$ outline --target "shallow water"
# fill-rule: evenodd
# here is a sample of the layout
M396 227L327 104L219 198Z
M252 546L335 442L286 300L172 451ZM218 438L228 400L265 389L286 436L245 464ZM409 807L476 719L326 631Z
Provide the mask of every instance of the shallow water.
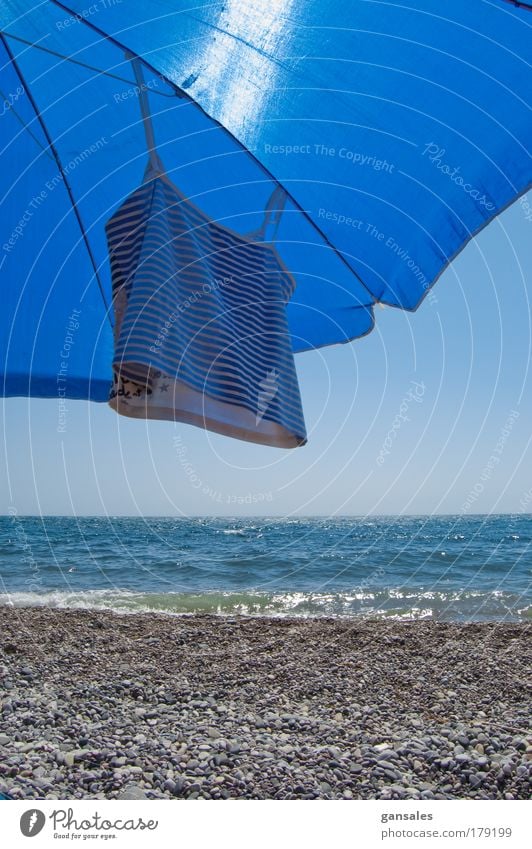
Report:
M128 611L155 610L173 613L213 612L229 614L375 616L410 619L427 618L463 621L522 621L531 618L532 516L526 515L481 517L391 517L320 519L122 518L0 517L0 602L17 606L38 605L79 608L90 607Z

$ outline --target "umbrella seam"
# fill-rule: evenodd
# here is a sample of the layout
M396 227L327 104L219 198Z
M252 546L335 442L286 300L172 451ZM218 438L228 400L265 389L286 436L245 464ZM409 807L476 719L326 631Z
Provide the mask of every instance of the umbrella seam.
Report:
M2 34L7 37L31 47L63 60L79 66L115 80L126 83L131 86L136 86L136 82L112 73L80 61L73 58L52 50L36 43L34 43L6 31L2 30ZM171 94L155 90L151 93L171 99L180 95L175 91Z
M38 139L29 128L27 124L15 108L14 105L10 105L10 110L24 129L30 136L35 142L40 149L49 159L53 160L53 157L47 149L48 148L44 147ZM0 95L3 99L4 103L7 102L7 98L3 90L0 88Z
M75 198L68 180L63 168L60 157L54 145L47 127L42 117L23 74L7 42L3 32L0 32L0 38L5 48L7 54L24 88L48 143L51 152L59 169L59 172L62 178L81 232L82 237L94 271L95 276L105 308L107 318L111 327L113 326L110 315L109 308L105 294L98 272L97 266L81 217Z

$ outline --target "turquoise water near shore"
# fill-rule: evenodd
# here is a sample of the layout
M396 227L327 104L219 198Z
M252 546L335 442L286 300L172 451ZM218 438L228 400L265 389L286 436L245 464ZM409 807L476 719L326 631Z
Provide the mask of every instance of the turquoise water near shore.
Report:
M198 612L282 616L366 616L467 621L525 621L532 618L532 519L531 515L282 519L43 517L11 516L0 517L0 603L15 606L42 605L60 608L107 608L123 612L156 611L179 614Z

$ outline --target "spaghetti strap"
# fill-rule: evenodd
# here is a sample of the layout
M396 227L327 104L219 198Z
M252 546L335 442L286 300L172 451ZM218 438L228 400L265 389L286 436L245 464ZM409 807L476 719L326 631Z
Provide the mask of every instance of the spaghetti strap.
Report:
M149 161L144 176L144 183L164 173L164 167L157 152L152 120L149 105L149 101L142 68L142 63L140 59L132 54L126 52L126 57L131 63L137 84L139 101L145 133L147 150L149 155Z

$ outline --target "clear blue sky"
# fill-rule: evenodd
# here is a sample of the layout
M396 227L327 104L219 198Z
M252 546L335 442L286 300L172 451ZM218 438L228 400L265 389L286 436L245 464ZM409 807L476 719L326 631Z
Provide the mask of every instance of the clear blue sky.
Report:
M416 314L378 308L376 329L371 335L351 344L298 355L297 364L309 435L307 447L286 451L250 445L179 424L135 421L119 417L105 405L69 401L65 433L57 433L58 401L5 399L0 501L0 512L16 509L19 514L248 515L407 513L512 512L532 510L532 382L531 371L532 222L523 201L518 201L475 239L440 280Z

